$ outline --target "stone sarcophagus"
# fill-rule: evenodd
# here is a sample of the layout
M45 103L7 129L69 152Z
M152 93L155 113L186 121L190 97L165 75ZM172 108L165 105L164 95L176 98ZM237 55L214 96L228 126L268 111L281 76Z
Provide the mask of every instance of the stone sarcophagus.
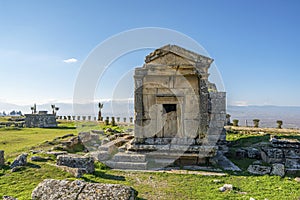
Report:
M218 144L225 140L224 124L226 117L226 110L225 93L217 91L216 86L208 81L208 71L213 59L200 55L175 45L167 45L158 49L146 56L145 63L141 68L136 68L134 77L135 83L135 128L134 135L135 139L129 150L139 152L158 153L171 155L172 154L181 155L180 158L189 156L196 157L197 162L201 162L201 158L208 158L214 156L218 149Z

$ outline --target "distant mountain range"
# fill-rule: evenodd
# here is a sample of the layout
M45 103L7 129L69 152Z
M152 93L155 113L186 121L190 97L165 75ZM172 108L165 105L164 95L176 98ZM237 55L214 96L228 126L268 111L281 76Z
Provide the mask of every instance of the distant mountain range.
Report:
M253 119L260 119L260 127L276 127L276 120L283 120L283 127L288 128L300 128L300 107L278 106L228 106L227 111L231 116L231 120L238 119L240 125L244 125L253 126ZM104 106L102 110L102 116L129 117L133 116L134 112L134 105L132 100L115 100L113 101L109 100L104 102ZM98 107L97 103L83 104L74 105L70 103L55 103L56 106L60 108L57 115L64 115L62 116L73 115L86 115L97 116L98 112ZM31 113L31 109L29 108L33 105L18 105L0 102L0 112L4 111L8 113L13 110L20 111L25 114L27 113ZM51 103L47 104L37 105L37 110L47 110L50 114L51 110Z

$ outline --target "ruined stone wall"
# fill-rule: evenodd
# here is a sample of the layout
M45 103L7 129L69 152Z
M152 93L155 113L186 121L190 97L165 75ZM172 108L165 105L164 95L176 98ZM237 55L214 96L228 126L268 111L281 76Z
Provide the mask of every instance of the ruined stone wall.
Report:
M207 135L209 139L208 139L210 143L220 142L224 142L226 139L226 132L224 128L225 123L226 119L226 93L224 92L210 92L209 95L210 100L209 121L209 127Z
M57 127L57 124L55 115L51 114L26 114L25 122L25 126L28 127L37 127L44 128L53 127Z

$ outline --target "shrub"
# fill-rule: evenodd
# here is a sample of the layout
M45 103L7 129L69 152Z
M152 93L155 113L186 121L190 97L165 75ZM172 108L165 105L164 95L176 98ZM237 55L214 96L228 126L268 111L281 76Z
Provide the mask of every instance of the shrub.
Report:
M259 121L261 120L257 119L253 119L254 127L258 128L259 126Z
M240 120L235 119L233 121L233 126L240 126L238 125L239 121Z

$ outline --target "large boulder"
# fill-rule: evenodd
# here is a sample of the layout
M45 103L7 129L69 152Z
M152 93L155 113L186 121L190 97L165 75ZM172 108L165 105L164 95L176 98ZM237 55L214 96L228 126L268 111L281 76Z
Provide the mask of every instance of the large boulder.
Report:
M20 155L13 161L13 162L10 166L10 168L13 168L21 166L26 166L27 164L27 158L28 154L24 153Z
M82 200L91 199L95 200L106 199L113 199L132 200L136 199L137 193L134 189L130 187L117 184L88 183L86 182L77 180L73 181L59 180L47 179L42 182L33 190L32 195L32 200Z

